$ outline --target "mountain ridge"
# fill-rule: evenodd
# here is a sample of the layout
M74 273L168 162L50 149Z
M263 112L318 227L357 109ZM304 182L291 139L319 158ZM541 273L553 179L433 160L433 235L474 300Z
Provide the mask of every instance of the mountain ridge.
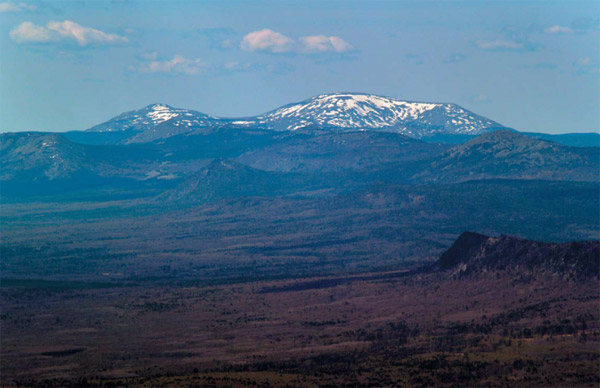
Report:
M395 132L418 138L438 133L453 134L482 134L498 128L504 128L501 124L474 113L456 104L408 101L365 93L330 93L311 97L305 100L288 104L256 116L232 118L218 117L192 110L176 108L160 103L151 104L141 109L125 112L105 122L89 128L87 132L108 132L131 131L143 133L134 135L128 142L137 142L164 137L208 127L223 127L240 128L257 127L276 131L315 130L363 130Z
M439 259L430 269L434 271L443 271L452 270L454 274L467 275L488 270L540 270L563 274L573 274L583 276L599 276L600 262L600 241L596 240L566 242L562 243L542 242L505 235L493 237L478 233L468 231L461 234L455 241L452 246L441 255Z
M275 173L259 170L253 168L228 159L218 158L188 177L175 188L158 196L157 200L178 201L198 201L203 202L218 198L226 197L255 196L274 191L281 185L281 178Z
M517 132L509 131L496 131L478 136L463 144L456 145L450 148L436 158L417 176L426 177L437 182L480 179L492 176L499 178L516 177L531 179L560 179L587 180L594 181L598 179L598 170L600 166L600 155L598 147L570 147L547 140L533 138Z
M404 134L415 137L419 137L426 133L444 132L449 133L470 133L481 134L488 128L503 127L498 123L480 116L461 107L457 104L409 101L366 93L330 93L311 97L302 101L288 104L259 116L258 122L272 125L275 130L293 130L311 125L356 129L387 130Z

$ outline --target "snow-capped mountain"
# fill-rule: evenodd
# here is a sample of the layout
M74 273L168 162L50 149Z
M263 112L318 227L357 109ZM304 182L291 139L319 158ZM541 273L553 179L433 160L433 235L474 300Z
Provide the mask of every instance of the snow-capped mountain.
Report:
M143 131L150 130L163 123L169 121L174 126L189 127L210 126L220 121L218 118L196 111L171 107L170 105L156 103L149 105L142 109L126 112L113 118L108 121L88 129L88 131L95 132L110 132L131 130L134 131Z
M301 128L312 127L369 130L381 130L402 133L410 136L421 137L436 133L457 134L469 134L474 135L484 133L493 128L502 127L498 123L469 111L455 104L414 102L401 100L369 94L347 93L335 93L316 96L304 101L287 105L258 117L256 122L276 130L296 130Z
M500 124L469 111L455 104L439 103L413 102L369 94L351 93L335 93L316 96L301 102L289 104L259 116L235 119L217 117L191 110L174 108L164 104L152 104L142 109L124 113L106 122L90 128L88 132L118 132L129 131L134 132L124 143L146 142L207 128L242 128L255 127L278 131L292 131L301 129L332 130L374 130L399 133L416 138L421 138L438 134L456 134L477 135L501 128Z

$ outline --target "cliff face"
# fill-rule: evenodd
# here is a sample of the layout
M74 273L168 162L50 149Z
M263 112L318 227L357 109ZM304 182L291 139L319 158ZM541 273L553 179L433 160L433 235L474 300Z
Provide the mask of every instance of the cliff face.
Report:
M586 276L599 276L600 266L600 242L596 240L592 241L582 241L563 243L552 243L540 242L503 235L499 237L493 237L471 232L464 232L433 266L434 270L442 271L451 269L466 274L484 270L517 270L521 269L549 271L555 273L568 273Z

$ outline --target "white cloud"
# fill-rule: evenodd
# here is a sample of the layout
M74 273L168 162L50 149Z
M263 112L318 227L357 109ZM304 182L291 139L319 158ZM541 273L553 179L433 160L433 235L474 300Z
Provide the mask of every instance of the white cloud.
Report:
M144 73L159 73L174 74L197 75L202 73L207 67L200 59L189 59L179 55L175 55L171 60L155 60L141 66L135 70Z
M11 39L19 43L45 43L65 41L75 42L80 46L114 44L129 42L127 38L116 34L111 34L92 28L83 26L68 20L61 22L50 21L46 26L37 25L31 22L24 22L9 32Z
M274 53L287 53L292 52L300 54L333 53L341 53L354 50L353 46L341 38L336 36L315 35L301 37L297 40L286 36L278 32L268 29L256 31L247 34L241 41L240 46L243 50L250 51L262 51Z
M475 43L478 48L485 50L520 50L524 49L523 43L505 40L498 39L490 41L479 40L475 42Z
M352 45L348 43L339 37L333 36L316 35L314 36L307 36L299 38L300 44L300 51L306 53L316 53L333 52L340 53L350 51L354 49Z
M33 42L38 43L44 43L53 41L56 37L48 28L41 26L36 25L31 22L24 22L9 32L9 35L11 39L19 43Z
M244 50L249 51L267 51L275 53L282 53L291 51L294 47L294 40L278 32L268 29L261 30L252 32L243 37L240 47Z
M545 29L544 28L544 32L548 34L570 34L574 31L570 28L557 25L554 25Z
M6 2L2 2L1 4L0 2L0 12L13 12L30 11L34 11L38 8L36 6L21 2L19 3Z

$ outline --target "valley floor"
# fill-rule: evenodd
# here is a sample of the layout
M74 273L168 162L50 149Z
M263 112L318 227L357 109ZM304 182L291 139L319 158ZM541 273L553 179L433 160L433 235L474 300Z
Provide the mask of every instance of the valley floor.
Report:
M377 185L351 192L296 196L226 198L206 203L166 204L153 200L109 196L103 200L66 196L2 204L0 304L0 386L192 386L426 386L527 387L599 386L600 332L598 278L577 278L538 271L482 271L455 279L449 272L426 273L413 270L437 259L465 229L493 235L508 234L544 241L590 240L598 238L598 187L597 183L496 180L432 186Z
M598 279L578 280L541 273L510 273L502 271L456 278L447 273L426 274L403 271L371 273L347 277L327 277L195 287L141 286L94 288L88 283L50 282L12 282L3 284L1 295L2 315L2 385L49 386L288 386L479 386L497 387L598 386L600 331L598 311Z

